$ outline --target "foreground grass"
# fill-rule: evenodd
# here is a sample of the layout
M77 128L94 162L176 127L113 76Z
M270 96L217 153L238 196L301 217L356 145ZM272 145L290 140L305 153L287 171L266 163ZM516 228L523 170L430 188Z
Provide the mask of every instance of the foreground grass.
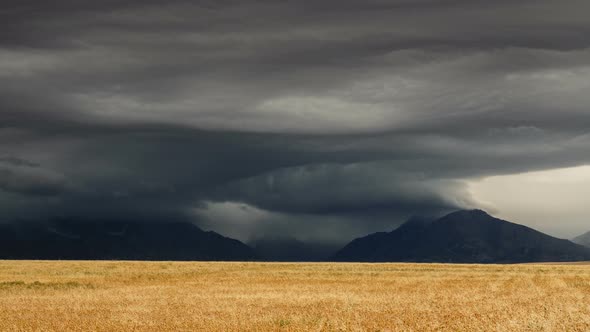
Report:
M431 264L332 264L136 262L82 262L0 261L0 330L7 331L354 331L590 331L590 265L453 265Z

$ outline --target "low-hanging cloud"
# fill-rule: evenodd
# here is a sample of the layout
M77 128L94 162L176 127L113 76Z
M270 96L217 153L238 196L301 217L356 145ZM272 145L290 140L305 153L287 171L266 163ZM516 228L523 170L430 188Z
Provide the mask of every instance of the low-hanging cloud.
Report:
M50 196L57 195L66 190L66 181L62 175L53 171L44 169L39 165L23 160L16 158L0 158L0 190L11 193L17 194L39 196Z

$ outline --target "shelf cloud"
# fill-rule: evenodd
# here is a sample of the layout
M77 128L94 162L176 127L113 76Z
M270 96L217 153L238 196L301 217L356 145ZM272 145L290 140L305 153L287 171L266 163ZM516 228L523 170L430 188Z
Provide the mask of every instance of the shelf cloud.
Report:
M342 241L377 230L390 230L411 215L438 215L455 209L481 207L502 212L502 206L478 197L470 183L488 177L585 165L590 162L590 26L588 1L465 1L461 0L329 1L96 1L4 1L0 14L0 202L3 220L45 220L61 217L158 220L184 219L245 240L260 234L288 232L317 241ZM520 213L521 221L535 226L535 220Z

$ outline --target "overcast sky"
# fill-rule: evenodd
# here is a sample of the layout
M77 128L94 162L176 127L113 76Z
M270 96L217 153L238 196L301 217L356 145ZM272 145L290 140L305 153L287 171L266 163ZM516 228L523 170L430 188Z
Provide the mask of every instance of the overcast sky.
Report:
M566 238L590 230L585 200L575 198L588 193L590 170L582 166L590 163L590 5L588 1L441 0L287 1L138 1L21 0L1 2L0 17L0 213L4 221L37 220L65 217L128 220L191 220L203 227L247 241L257 237L289 234L302 240L342 242L374 231L391 230L411 215L436 215L462 208L483 208L495 214Z

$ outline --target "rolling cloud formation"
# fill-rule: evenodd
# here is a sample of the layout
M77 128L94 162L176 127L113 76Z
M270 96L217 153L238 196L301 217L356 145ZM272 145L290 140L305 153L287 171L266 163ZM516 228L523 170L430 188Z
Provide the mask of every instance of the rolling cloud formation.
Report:
M588 1L375 0L371 1L121 1L4 1L0 10L0 203L3 220L44 220L61 217L158 220L187 219L208 228L246 240L259 236L287 233L304 240L342 242L373 231L390 229L412 214L435 215L461 208L486 207L469 189L467 181L489 176L582 165L590 163L590 26Z

